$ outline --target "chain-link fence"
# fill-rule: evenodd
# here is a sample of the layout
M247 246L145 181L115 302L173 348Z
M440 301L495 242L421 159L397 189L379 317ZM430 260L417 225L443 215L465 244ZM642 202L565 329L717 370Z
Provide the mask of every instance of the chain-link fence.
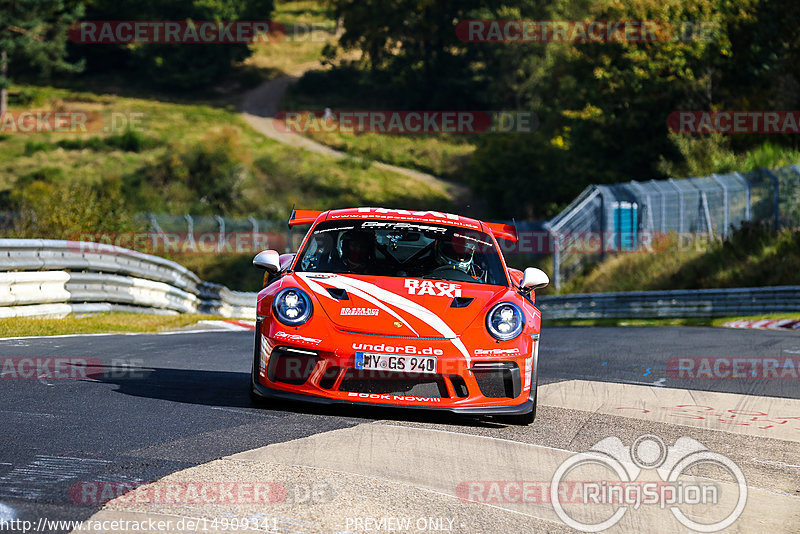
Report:
M553 276L556 289L566 280L578 273L588 264L598 261L610 253L648 249L657 236L670 234L726 238L732 228L738 227L743 221L769 221L776 228L800 225L800 167L794 165L774 170L763 169L744 173L733 173L706 177L642 182L634 181L612 185L590 186L560 214L545 225L550 233L553 251Z

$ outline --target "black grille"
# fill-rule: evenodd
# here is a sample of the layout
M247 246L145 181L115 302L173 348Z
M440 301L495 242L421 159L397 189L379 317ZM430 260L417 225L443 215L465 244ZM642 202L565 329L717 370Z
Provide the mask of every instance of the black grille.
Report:
M349 300L349 296L346 290L338 288L327 288L328 293L334 298L341 300Z
M279 382L295 385L302 385L307 381L320 358L317 354L309 351L301 351L283 347L277 347L273 351L270 357L267 376L270 381Z
M464 398L468 396L468 391L466 383L462 377L458 375L449 375L449 378L453 386L456 396Z
M321 388L328 389L332 389L334 385L339 373L342 368L340 367L330 367L326 369L326 370L321 379L319 384Z
M340 386L339 391L363 393L409 395L425 397L431 397L448 398L447 390L441 375L431 375L427 377L409 378L407 374L376 371L369 371L350 369L346 374Z
M513 362L493 362L489 363L482 363L476 364L471 368L483 396L491 398L515 398L520 394L521 388L520 375L518 366Z

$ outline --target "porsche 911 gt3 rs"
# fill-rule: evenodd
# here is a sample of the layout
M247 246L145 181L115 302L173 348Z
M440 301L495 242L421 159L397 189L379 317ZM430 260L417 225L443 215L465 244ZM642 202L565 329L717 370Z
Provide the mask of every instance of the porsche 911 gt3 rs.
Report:
M289 226L311 225L296 255L264 250L254 258L254 264L267 271L265 288L258 294L255 348L250 388L252 400L280 399L328 403L350 403L444 410L460 413L500 415L519 423L531 423L535 416L538 357L541 314L534 304L533 290L548 284L548 275L534 267L521 271L507 267L497 240L517 240L515 226L485 222L450 214L374 208L355 208L329 211L293 211Z

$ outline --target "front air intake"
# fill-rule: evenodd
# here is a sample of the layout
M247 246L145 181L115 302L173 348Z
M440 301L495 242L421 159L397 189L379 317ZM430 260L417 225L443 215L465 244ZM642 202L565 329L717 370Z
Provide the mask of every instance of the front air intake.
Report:
M490 398L516 398L521 393L521 384L519 368L515 362L480 362L473 365L470 369L473 373L483 396Z

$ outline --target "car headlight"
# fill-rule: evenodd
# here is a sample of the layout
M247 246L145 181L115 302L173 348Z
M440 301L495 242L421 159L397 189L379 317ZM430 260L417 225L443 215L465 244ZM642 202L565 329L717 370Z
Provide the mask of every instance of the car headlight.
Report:
M492 336L499 340L505 341L513 339L521 333L525 324L523 312L516 304L509 302L501 302L493 307L486 316L486 323L487 329Z
M313 308L310 297L303 291L297 288L285 288L278 293L273 301L273 310L277 318L280 322L290 326L298 326L303 324L308 321L312 314Z

